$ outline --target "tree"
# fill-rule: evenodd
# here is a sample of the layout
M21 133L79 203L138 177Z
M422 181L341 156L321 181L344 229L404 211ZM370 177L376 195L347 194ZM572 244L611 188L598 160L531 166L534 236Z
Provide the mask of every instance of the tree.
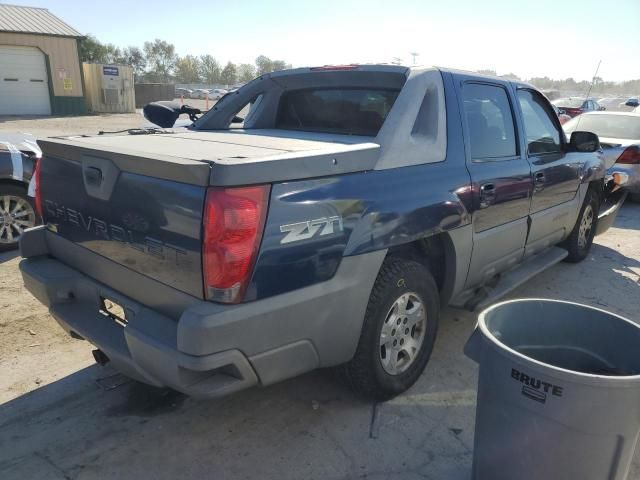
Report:
M126 63L123 59L123 52L116 46L112 44L103 44L91 35L88 35L80 40L78 48L79 57L82 62L107 64L112 63Z
M495 70L487 69L476 70L477 73L485 75L496 76L497 74Z
M521 81L521 78L517 75L513 73L507 73L509 74L501 75L501 77L511 80L517 81Z
M206 54L208 55L200 55L200 75L205 83L212 84L220 83L221 69L220 65L216 59L212 55Z
M123 49L121 57L117 62L122 64L129 65L134 68L134 73L137 79L144 76L147 62L145 56L143 52L140 48L134 46L130 46Z
M291 64L287 64L284 60L273 60L263 55L261 55L256 58L255 62L256 66L256 72L257 76L276 71L283 70L291 68Z
M120 49L114 45L109 43L110 44L104 44L105 54L103 59L100 63L114 64L115 63L121 63L122 53Z
M187 56L177 59L175 67L175 74L176 80L180 83L201 83L200 71L201 67L200 60L196 57L192 55L185 55Z
M232 85L237 83L237 72L236 65L229 61L222 71L221 76L221 82L226 85Z
M176 64L177 56L175 52L175 46L163 40L156 39L152 42L144 42L144 49L148 64L150 68L150 78L167 83L169 82Z
M78 46L78 53L81 62L98 63L106 63L107 48L93 36L89 34L85 37L80 39Z
M273 60L271 66L272 70L270 71L277 71L284 70L292 67L285 62L286 61L280 60Z
M257 77L273 71L272 64L272 60L267 57L263 55L261 55L256 58L255 62L256 66L256 71Z
M244 83L248 82L252 80L256 77L256 69L253 65L249 64L240 64L238 67L238 81Z

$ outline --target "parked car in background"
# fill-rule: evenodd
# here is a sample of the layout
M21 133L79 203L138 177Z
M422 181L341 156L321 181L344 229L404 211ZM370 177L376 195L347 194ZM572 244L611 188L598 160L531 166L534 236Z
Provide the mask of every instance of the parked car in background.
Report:
M572 117L571 117L562 111L556 106L552 104L552 106L556 114L557 115L561 125L563 125L570 120L571 120Z
M33 227L39 223L39 217L36 212L34 199L28 195L30 182L37 164L42 154L34 136L27 134L2 134L0 138L0 252L16 248L25 229Z
M188 98L192 98L193 91L189 89L185 88L176 88L175 91L175 98L181 98L179 97Z
M639 107L640 107L640 101L638 98L632 97L622 101L619 105L619 110L621 111L630 112L634 110Z
M603 107L608 111L618 111L620 103L624 103L627 99L623 97L605 97L597 100L598 104Z
M223 89L215 88L217 89L210 89L209 92L209 98L212 99L217 100L221 98L227 93L228 93L227 90Z
M208 95L210 99L211 98L210 91L207 89L195 89L193 92L193 96L190 98L201 99L205 99Z
M626 174L630 177L626 186L633 200L640 201L640 113L624 112L590 112L570 120L563 127L568 137L574 131L588 131L597 134L605 154L606 164L609 174L620 172Z
M553 101L552 104L558 107L562 112L572 117L574 117L586 112L604 110L605 108L601 106L594 99L586 99L582 97L566 97L568 98L563 98Z

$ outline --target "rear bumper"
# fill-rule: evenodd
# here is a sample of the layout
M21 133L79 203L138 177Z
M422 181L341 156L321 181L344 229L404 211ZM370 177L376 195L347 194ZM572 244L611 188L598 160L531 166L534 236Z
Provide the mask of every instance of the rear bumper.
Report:
M94 279L52 256L47 244L54 242L45 228L38 227L25 233L21 240L21 252L26 258L19 263L25 286L36 298L48 307L51 314L67 333L74 332L98 347L109 357L114 367L129 376L154 386L167 386L195 397L211 397L220 396L258 384L266 385L324 366L336 365L350 359L355 352L369 295L386 251L344 258L335 276L329 281L263 300L232 306L221 305L196 299L175 318L165 315ZM112 300L124 307L128 323L125 328L100 312L103 297ZM70 242L65 246L77 255L96 255ZM163 292L159 287L158 295L162 298Z

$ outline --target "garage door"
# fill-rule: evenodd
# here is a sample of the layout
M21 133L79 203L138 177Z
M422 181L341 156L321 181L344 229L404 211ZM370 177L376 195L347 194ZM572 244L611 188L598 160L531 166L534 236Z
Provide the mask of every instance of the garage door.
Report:
M47 74L44 56L40 50L32 47L0 46L0 115L47 115L51 114Z

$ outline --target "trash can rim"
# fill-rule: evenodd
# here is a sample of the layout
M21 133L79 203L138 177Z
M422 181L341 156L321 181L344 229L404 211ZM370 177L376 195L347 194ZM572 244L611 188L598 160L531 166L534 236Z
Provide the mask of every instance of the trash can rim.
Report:
M634 375L619 375L614 376L593 374L581 372L563 368L547 363L538 360L523 354L515 350L507 345L491 333L486 325L485 318L488 313L495 309L508 304L530 302L564 303L602 312L603 313L615 317L640 329L639 325L617 314L607 311L603 309L575 302L554 299L536 298L522 298L499 302L481 311L478 317L477 327L480 329L484 336L491 339L494 347L503 352L508 353L525 362L532 363L540 367L552 370L559 374L582 377L584 380L591 379L600 381L614 381L617 385L622 387L625 380L640 380L640 374Z

